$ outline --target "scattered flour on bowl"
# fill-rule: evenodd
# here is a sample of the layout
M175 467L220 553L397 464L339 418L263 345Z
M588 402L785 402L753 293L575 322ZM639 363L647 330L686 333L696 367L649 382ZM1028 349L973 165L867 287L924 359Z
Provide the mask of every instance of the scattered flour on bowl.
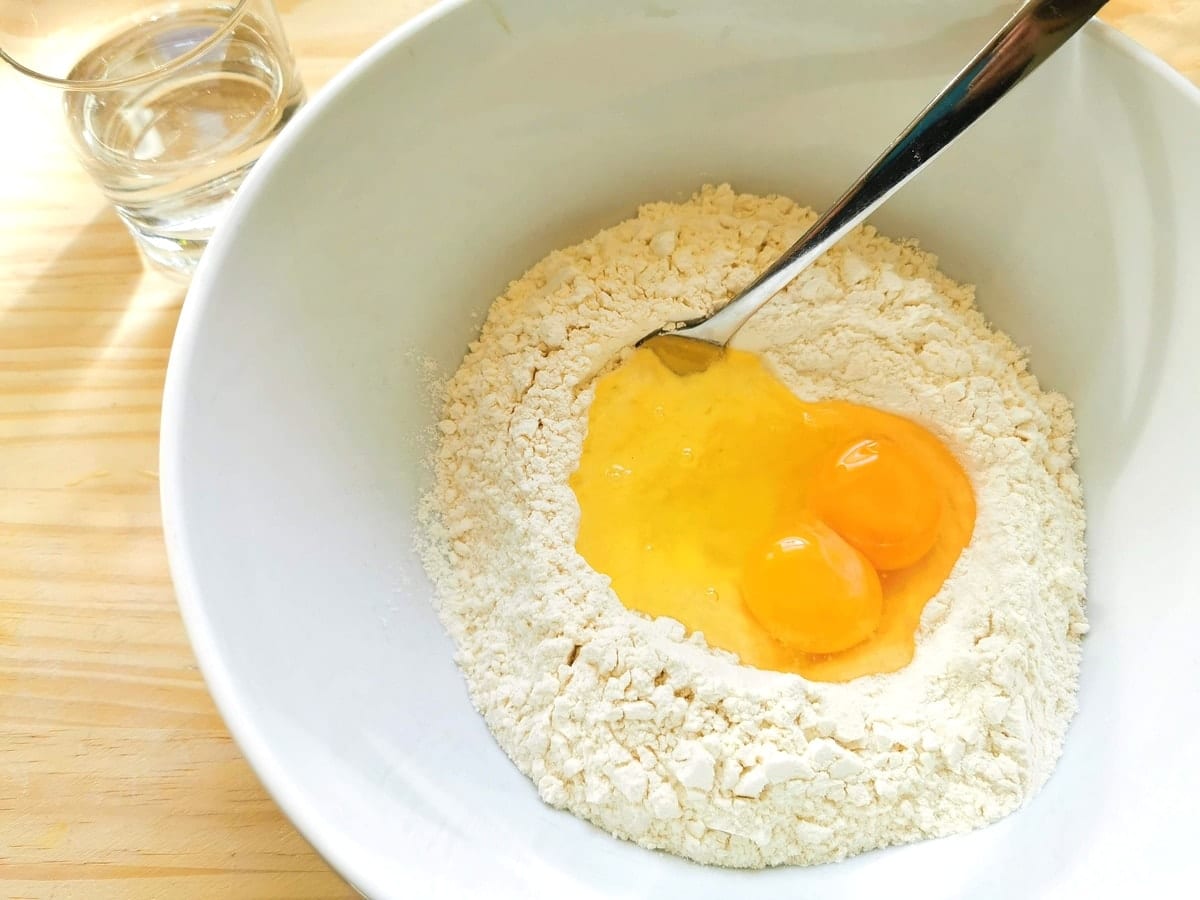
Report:
M1084 518L1074 458L1072 415L1064 397L1042 391L1009 338L989 330L970 291L937 272L935 257L862 227L776 298L739 336L738 345L761 352L781 379L804 399L840 398L906 415L936 433L958 455L976 487L978 513L973 541L923 615L914 662L900 671L835 685L746 667L673 621L631 613L574 549L579 507L567 482L579 459L595 377L638 338L662 323L692 318L727 300L801 233L815 215L781 197L740 196L726 186L706 188L685 204L646 204L635 218L541 261L500 296L446 392L433 489L423 502L424 557L474 702L502 747L550 805L570 810L618 836L706 863L740 867L821 863L870 849L963 831L998 819L1025 803L1049 778L1073 712L1084 617Z

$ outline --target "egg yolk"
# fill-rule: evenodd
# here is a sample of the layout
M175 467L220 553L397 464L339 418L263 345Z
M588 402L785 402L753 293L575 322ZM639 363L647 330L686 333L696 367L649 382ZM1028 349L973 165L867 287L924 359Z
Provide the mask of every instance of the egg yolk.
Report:
M882 614L882 591L877 573L868 560L828 526L818 522L794 526L786 537L773 541L765 551L753 554L746 563L743 583L746 606L755 619L775 638L809 654L837 653L861 642L874 633Z
M594 569L609 576L615 593L628 608L653 616L667 616L702 634L709 645L736 653L743 664L804 675L812 680L837 681L899 669L912 660L922 609L941 587L972 535L976 508L969 480L949 450L929 431L909 420L873 408L838 401L802 402L754 354L731 350L701 374L676 376L650 350L638 349L622 365L597 380L579 467L570 479L581 510L576 548Z
M896 441L888 438L858 440L833 455L829 463L819 470L814 480L814 508L823 521L866 557L879 570L897 570L913 565L931 549L937 537L941 508L937 486L929 475L916 466Z

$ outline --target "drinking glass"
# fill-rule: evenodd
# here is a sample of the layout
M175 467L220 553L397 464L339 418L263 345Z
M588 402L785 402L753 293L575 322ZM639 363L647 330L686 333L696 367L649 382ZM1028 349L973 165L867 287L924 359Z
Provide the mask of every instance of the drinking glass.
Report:
M250 167L304 101L304 92L272 0L0 0L0 58L27 76L62 90L68 126L80 160L129 228L146 258L168 271L186 276L192 272L215 226Z

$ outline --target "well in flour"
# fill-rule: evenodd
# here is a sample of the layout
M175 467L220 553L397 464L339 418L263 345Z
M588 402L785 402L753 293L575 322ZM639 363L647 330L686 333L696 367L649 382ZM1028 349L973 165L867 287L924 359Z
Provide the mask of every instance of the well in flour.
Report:
M423 502L424 556L473 701L503 748L549 804L570 810L619 836L706 863L743 867L827 862L870 849L966 830L995 820L1025 803L1051 775L1075 702L1080 636L1084 633L1083 510L1074 464L1073 421L1065 398L1041 390L1012 341L988 328L968 289L938 273L934 257L865 227L856 231L772 301L739 335L737 345L761 353L781 379L803 399L845 399L904 415L929 428L953 450L973 480L978 506L974 538L943 587L925 608L913 662L899 672L835 684L749 668L667 619L652 620L629 611L574 549L579 510L567 480L579 460L594 378L640 337L666 321L690 319L729 299L803 232L815 215L784 198L741 195L725 186L705 188L685 204L646 204L634 218L542 260L499 297L447 389L432 490Z

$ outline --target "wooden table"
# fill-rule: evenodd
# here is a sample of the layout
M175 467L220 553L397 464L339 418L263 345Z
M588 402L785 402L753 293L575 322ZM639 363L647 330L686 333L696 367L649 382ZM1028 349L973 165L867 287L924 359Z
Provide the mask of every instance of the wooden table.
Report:
M159 527L157 437L164 370L184 288L142 267L128 234L71 157L61 130L59 98L4 71L0 76L0 109L7 127L0 145L0 569L0 898L323 898L356 896L318 857L275 808L232 743L198 673L175 606ZM429 4L426 0L277 0L310 92L389 30ZM1200 82L1200 0L1113 0L1106 17Z

